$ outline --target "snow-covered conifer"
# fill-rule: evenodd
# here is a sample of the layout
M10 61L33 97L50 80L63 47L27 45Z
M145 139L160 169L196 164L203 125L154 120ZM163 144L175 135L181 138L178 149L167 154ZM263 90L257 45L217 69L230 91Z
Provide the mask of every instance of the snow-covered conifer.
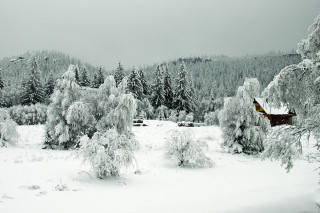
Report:
M192 105L191 101L189 83L187 76L187 72L184 64L181 64L180 69L180 73L179 71L178 76L176 79L176 86L174 96L174 108L178 110L179 111L184 110L188 112L192 111L191 105Z
M143 90L144 97L145 96L146 96L150 95L150 88L147 82L145 73L144 72L142 68L141 67L138 71L139 77Z
M180 131L176 130L172 132L166 142L165 147L165 156L169 159L176 161L179 166L184 167L213 167L213 161L204 154L208 150L208 146L205 140L196 140L193 132L189 129L190 130L186 130Z
M153 90L151 98L151 102L154 108L157 108L164 104L165 99L164 98L164 87L162 73L160 67L160 65L158 65L156 71L156 75L155 82L153 86Z
M0 90L3 89L4 85L2 78L2 72L1 74L2 70L0 68Z
M94 88L99 88L100 84L100 80L98 78L96 73L95 72L93 78L91 82L91 87Z
M171 83L171 79L170 74L168 68L168 66L166 66L164 74L164 105L171 109L173 105L173 98L174 96L172 90Z
M45 93L47 97L50 97L53 92L54 92L55 82L55 81L52 74L51 74L48 79L45 85Z
M143 96L143 88L141 82L139 78L139 74L137 73L135 69L134 68L131 72L131 73L128 80L128 90L133 94L136 99L141 100Z
M24 80L22 87L21 104L24 105L29 105L41 102L44 102L45 96L45 94L43 86L40 79L40 75L37 64L35 58L32 58L30 64L30 71L27 79Z
M124 73L122 64L119 62L118 66L115 71L114 76L114 78L116 82L116 86L118 86L122 81L125 76Z
M81 74L80 83L81 86L88 87L90 86L90 81L88 77L86 69L84 68Z
M75 82L80 85L80 80L81 82L79 74L79 69L76 65L75 70Z
M97 76L99 84L99 86L104 83L105 78L102 71L102 67L100 67L98 71L98 75Z
M271 122L265 122L262 120L267 119L258 113L254 108L253 102L254 98L259 96L260 85L256 77L251 79L246 79L243 86L239 86L236 97L227 99L225 102L223 110L221 111L220 122L223 134L223 145L229 148L229 151L238 153L243 152L249 154L260 152L264 150L263 141L265 138Z

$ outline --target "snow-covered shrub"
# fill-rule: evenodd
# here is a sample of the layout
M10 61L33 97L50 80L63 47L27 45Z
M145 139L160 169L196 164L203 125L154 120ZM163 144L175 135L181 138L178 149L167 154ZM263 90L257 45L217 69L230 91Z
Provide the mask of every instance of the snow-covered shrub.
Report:
M167 140L165 146L165 154L166 158L174 160L178 163L179 166L184 167L213 167L213 161L204 154L208 150L208 146L205 140L196 140L194 135L191 130L186 130L180 131L176 130L171 132L170 136Z
M169 121L176 122L178 121L177 113L176 110L170 110L170 115L168 119Z
M194 113L190 112L192 113L187 114L185 118L185 121L189 122L193 122L194 118Z
M4 146L9 143L12 144L16 141L15 140L18 136L16 129L17 124L11 119L9 114L6 110L0 109L0 146Z
M293 166L293 160L297 159L302 153L302 147L300 139L301 139L301 133L298 128L293 126L283 125L281 126L277 126L272 128L272 130L264 142L265 146L265 150L262 155L262 159L271 158L269 159L281 160L281 166L285 165L288 173Z
M134 161L134 157L133 153L135 149L135 145L136 143L133 135L129 134L119 134L115 128L108 130L104 132L96 132L90 140L87 136L83 136L80 140L80 148L77 155L84 159L82 161L89 163L92 167L98 178L102 178L108 176L119 176L122 168L131 166Z
M206 113L205 113L204 117L204 121L208 126L211 125L219 125L219 116L220 110L215 110L217 111Z
M21 106L22 105L12 107L8 109L11 117L18 125L28 125L43 124L46 122L47 118L47 106L42 104L36 103L38 104Z
M185 110L181 110L183 111L179 111L178 120L178 121L182 122L180 121L185 121L186 120L186 116L187 114Z
M259 83L257 79L253 78L254 79L246 79L243 86L239 86L236 97L232 98L228 98L225 102L224 107L220 114L220 124L222 129L223 135L223 145L229 148L229 151L236 153L243 152L249 154L253 154L264 150L263 141L265 138L270 125L266 118L255 111L253 103L253 98L258 96L260 87Z

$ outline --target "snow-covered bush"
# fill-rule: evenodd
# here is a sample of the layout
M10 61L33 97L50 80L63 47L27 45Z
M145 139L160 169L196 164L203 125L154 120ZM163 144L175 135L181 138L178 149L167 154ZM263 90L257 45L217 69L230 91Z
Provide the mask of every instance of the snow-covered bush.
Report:
M136 142L133 135L127 134L119 134L115 128L108 130L104 132L96 132L90 140L87 136L83 136L80 140L80 149L78 150L78 154L83 160L85 162L89 163L99 179L108 176L119 176L122 168L131 166L135 159L133 154L135 147Z
M168 119L169 121L176 122L178 121L177 113L176 110L170 110L170 115Z
M192 113L187 114L185 118L185 121L189 122L193 122L194 118L194 113L190 112Z
M8 109L11 117L18 125L28 125L43 124L46 122L47 118L47 106L42 104L36 103L38 104L33 105L29 105L21 106L22 105L12 107Z
M253 154L264 150L263 141L265 138L270 125L266 118L258 113L254 108L253 102L253 98L259 96L259 92L260 86L258 80L255 78L251 79L246 79L243 86L239 86L236 97L226 99L223 109L220 114L220 124L222 129L223 135L223 145L229 148L229 152L238 153L243 152L249 154Z
M187 115L186 111L182 110L180 112L179 110L178 120L179 122L187 120L186 119L186 115Z
M262 159L271 158L269 159L281 160L281 166L285 165L288 173L293 166L293 160L297 159L302 153L301 139L301 135L299 129L293 126L283 125L281 126L274 127L268 136L265 141L265 151L263 152Z
M219 116L220 110L217 110L213 112L205 113L204 117L204 121L208 126L213 125L219 125Z
M11 144L15 143L15 140L18 136L16 129L17 124L11 119L9 114L6 110L0 109L0 146L4 146L7 144Z
M184 167L213 167L213 161L204 154L208 150L208 146L205 140L196 140L194 135L191 130L186 130L180 131L176 130L171 132L170 136L167 140L165 146L165 154L166 158L174 160L178 163L179 166Z

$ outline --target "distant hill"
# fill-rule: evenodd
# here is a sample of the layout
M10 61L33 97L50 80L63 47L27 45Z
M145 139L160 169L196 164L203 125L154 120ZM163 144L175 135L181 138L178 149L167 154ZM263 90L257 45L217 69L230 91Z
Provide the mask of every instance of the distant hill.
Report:
M239 57L215 56L217 57L201 57L181 58L167 62L164 62L160 64L163 68L167 63L173 84L181 65L181 63L185 63L188 72L192 78L198 100L201 100L202 98L211 96L218 97L223 97L234 96L238 87L243 84L245 77L256 77L260 82L262 89L266 87L274 77L275 75L279 73L281 69L288 65L297 63L301 61L300 55L293 53L272 53ZM149 82L153 83L155 76L156 64L150 66L146 66L144 69L147 75Z
M9 86L13 87L20 86L22 81L28 74L30 64L29 63L30 58L35 58L38 65L38 67L41 72L41 79L44 83L49 76L52 73L55 79L59 78L68 68L71 63L78 66L80 70L86 69L91 80L94 72L96 72L99 68L83 62L78 59L73 58L66 54L54 51L44 51L29 52L22 54L18 56L7 57L0 60L0 68L2 71L2 76L5 86Z

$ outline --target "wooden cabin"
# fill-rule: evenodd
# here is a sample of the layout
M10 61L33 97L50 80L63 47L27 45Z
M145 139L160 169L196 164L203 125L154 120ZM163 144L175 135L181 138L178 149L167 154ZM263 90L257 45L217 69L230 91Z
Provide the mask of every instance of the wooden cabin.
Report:
M253 102L255 106L255 110L261 113L269 119L270 121L271 126L283 125L284 124L292 125L292 117L295 116L296 116L296 114L294 110L291 110L286 107L282 106L283 107L277 108L273 107L271 103L268 103L265 99L261 98L254 98L254 102Z

